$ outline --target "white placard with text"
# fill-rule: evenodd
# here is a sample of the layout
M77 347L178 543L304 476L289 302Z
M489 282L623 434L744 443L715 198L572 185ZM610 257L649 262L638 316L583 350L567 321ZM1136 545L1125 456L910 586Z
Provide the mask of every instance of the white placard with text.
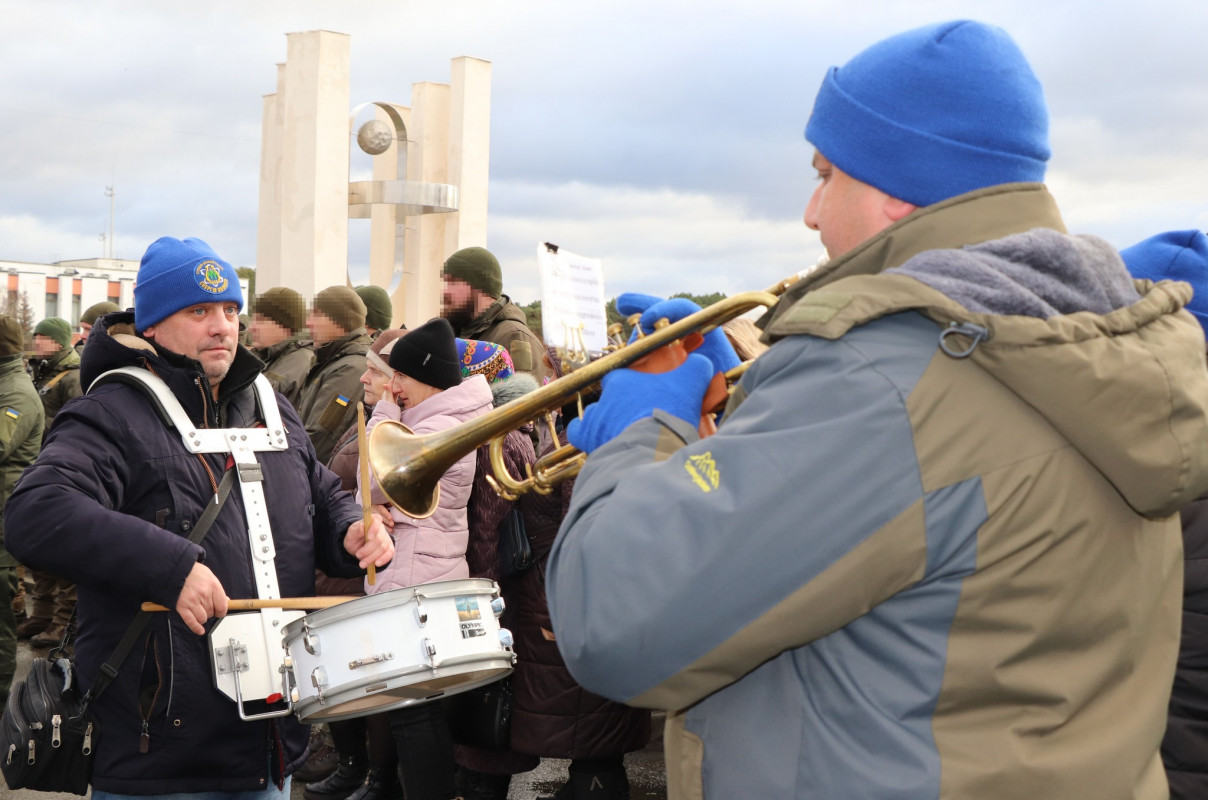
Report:
M607 325L601 259L587 258L546 243L538 243L538 263L541 285L542 319L543 338L548 345L571 351L584 349L593 354L602 352L607 344Z

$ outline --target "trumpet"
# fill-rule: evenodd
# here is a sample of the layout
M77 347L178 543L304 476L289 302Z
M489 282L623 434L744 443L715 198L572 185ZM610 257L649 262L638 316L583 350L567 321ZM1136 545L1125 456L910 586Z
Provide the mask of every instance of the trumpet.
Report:
M693 333L705 334L756 307L772 307L784 292L796 279L795 275L764 290L741 293L722 300L676 322L657 326L656 330L525 395L484 414L443 431L417 436L398 421L382 421L369 436L369 463L384 493L393 505L412 518L423 519L434 513L439 501L439 480L459 459L488 444L492 471L487 480L500 495L512 501L525 492L549 493L555 485L576 475L587 456L570 445L563 445L527 467L527 475L519 480L510 475L503 459L503 441L507 433L542 417L552 426L552 414L615 369L628 367L661 347ZM742 365L731 371L736 379L746 367Z

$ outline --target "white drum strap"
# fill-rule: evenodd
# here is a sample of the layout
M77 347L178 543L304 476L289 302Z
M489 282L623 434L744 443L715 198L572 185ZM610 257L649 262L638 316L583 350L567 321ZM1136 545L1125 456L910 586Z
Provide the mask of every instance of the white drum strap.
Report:
M249 541L256 574L257 592L260 599L276 599L280 597L274 561L275 549L262 487L263 473L254 453L262 451L285 451L288 444L274 392L268 380L262 374L256 377L254 387L267 428L199 429L190 419L168 386L157 376L141 368L124 367L101 374L89 388L104 382L117 381L128 382L132 379L148 389L162 413L178 431L186 448L194 453L230 453L235 463L247 518ZM280 620L270 624L270 614L265 616L266 634L281 625Z

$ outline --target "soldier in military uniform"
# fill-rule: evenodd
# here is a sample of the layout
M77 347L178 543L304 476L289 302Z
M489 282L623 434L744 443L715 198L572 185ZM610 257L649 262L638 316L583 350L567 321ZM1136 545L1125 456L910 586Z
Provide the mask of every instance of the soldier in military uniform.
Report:
M525 312L502 293L502 277L499 262L491 252L481 247L468 247L453 253L442 266L442 316L450 322L459 338L493 342L506 348L516 371L531 374L541 386L549 374L544 359L546 351L545 345L528 326Z
M53 316L39 322L34 331L34 357L30 361L33 384L40 398L45 417L43 439L49 430L58 411L70 400L82 394L80 375L80 354L71 346L72 332L68 322ZM48 648L60 642L76 605L76 588L74 584L49 573L29 570L34 585L30 592L31 608L28 618L18 626L19 638L29 638L33 647Z
M356 419L356 408L362 402L364 390L359 378L366 368L366 358L371 342L365 328L366 306L355 291L347 286L331 286L316 295L306 322L314 342L316 360L307 377L301 398L296 407L321 463L326 463L339 439Z
M276 390L286 397L293 406L298 407L308 374L315 361L315 355L312 342L298 338L306 323L306 302L299 293L286 287L275 287L255 298L249 329L253 351L266 364L264 374Z
M18 322L12 316L0 316L0 516L14 485L24 469L34 461L40 449L44 423L44 412L36 391L23 363L23 335ZM17 631L11 600L15 589L17 562L7 550L0 546L0 703L6 700L15 670ZM0 544L3 544L3 527L0 521Z

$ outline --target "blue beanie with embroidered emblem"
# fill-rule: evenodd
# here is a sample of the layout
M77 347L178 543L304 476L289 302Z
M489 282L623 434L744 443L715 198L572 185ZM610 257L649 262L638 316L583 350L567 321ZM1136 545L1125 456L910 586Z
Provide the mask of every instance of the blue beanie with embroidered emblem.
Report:
M1006 183L1043 181L1049 156L1048 115L1041 85L1016 43L1001 28L964 20L927 26L890 37L862 51L841 67L832 67L824 78L804 135L828 161L848 175L915 206L927 206L970 191Z
M1150 280L1156 282L1167 280L1187 282L1193 287L1194 295L1185 308L1194 315L1208 335L1208 238L1200 230L1180 230L1164 232L1146 239L1119 252L1129 272L1134 278Z
M220 258L206 242L197 238L176 239L172 237L162 237L150 245L141 260L134 291L135 329L140 333L178 311L200 303L235 302L242 311L243 299L240 282L234 268L226 261Z

